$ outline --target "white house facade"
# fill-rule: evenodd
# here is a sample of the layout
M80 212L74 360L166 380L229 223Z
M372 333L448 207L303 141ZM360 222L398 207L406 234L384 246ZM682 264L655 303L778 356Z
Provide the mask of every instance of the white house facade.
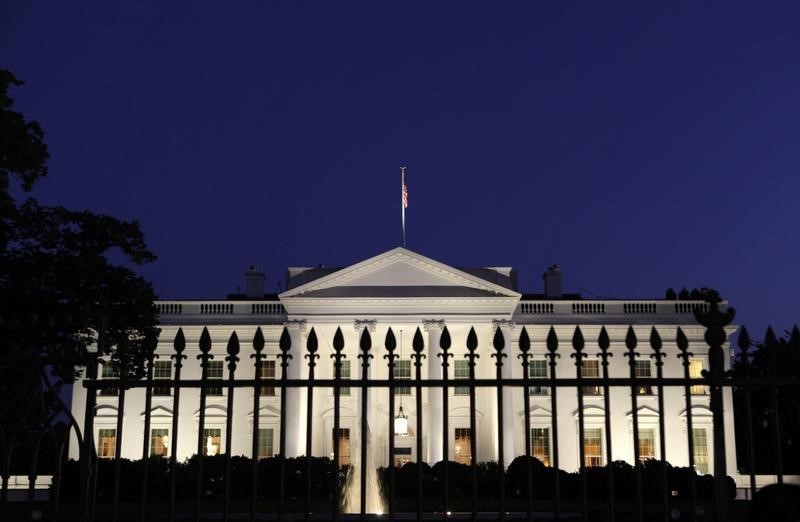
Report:
M663 376L683 378L685 369L676 342L678 327L686 335L692 355L689 367L692 378L708 367L704 328L695 321L693 308L708 306L704 301L672 300L589 300L561 293L561 272L555 267L545 272L545 293L523 294L517 291L516 272L507 266L460 270L399 247L345 268L289 268L286 292L264 295L262 274L250 270L246 294L219 301L159 301L162 330L154 370L154 380L175 378L173 339L181 328L186 340L181 379L201 379L199 338L207 328L213 346L207 379L220 379L220 387L208 390L204 415L204 452L252 456L254 418L258 416L258 458L278 454L280 431L285 429L287 457L306 453L306 436L310 433L312 455L331 456L337 443L343 463L357 455L360 442L360 388L353 387L340 393L340 431L334 434L334 395L331 387L314 387L312 426L307 426L307 388L287 389L285 426L281 426L281 391L269 383L281 378L279 338L286 327L292 342L288 379L309 379L306 342L313 328L319 344L314 379L333 379L333 338L339 327L345 339L342 379L360 379L359 339L366 327L373 341L369 378L388 379L384 340L390 327L397 340L394 379L409 379L409 387L396 389L394 411L390 411L387 388L371 388L368 393L369 444L377 465L389 465L389 440L394 437L394 464L421 459L431 464L441 461L446 450L449 459L465 463L498 460L501 440L505 465L526 452L525 388L510 387L503 390L502 411L498 411L496 388L476 388L474 431L471 426L469 387L458 385L458 380L469 376L466 340L471 327L478 336L476 379L496 378L493 339L498 327L506 340L503 378L523 378L518 340L524 327L531 341L530 378L539 379L549 377L546 340L552 328L559 340L556 374L558 378L576 378L571 340L578 326L586 340L583 378L602 377L602 367L597 340L603 327L610 338L609 378L631 376L625 339L631 326L640 341L635 367L636 377L656 377L657 368L648 341L654 328L663 340ZM661 412L655 385L637 386L634 412L631 387L612 387L606 402L602 386L584 386L581 417L577 387L557 388L557 411L552 411L551 387L534 385L528 390L531 453L547 465L553 465L556 430L559 467L570 472L579 469L582 444L585 466L607 465L606 416L610 418L613 460L635 461L635 443L641 459L665 457L674 466L689 465L688 437L692 437L695 468L700 473L713 473L713 425L707 388L691 387L691 433L688 428L685 388L665 386ZM117 433L118 394L98 393L93 435L99 457L114 457L117 436L122 436L121 457L138 460L147 446L151 455L168 456L175 436L179 461L197 453L201 392L196 388L182 388L177 433L173 433L174 389L167 386L153 389L149 434L145 430L145 388L134 388L126 391L122 433ZM440 337L446 327L452 341L447 378L452 380L445 402L442 388L423 389L421 411L416 409L412 339L418 328L425 342L421 371L423 379L442 379ZM228 410L226 346L233 331L242 344L235 379L254 379L257 370L265 385L235 389L232 410ZM736 472L730 388L724 390L727 474ZM76 419L83 419L88 390L78 383L74 388L72 410ZM264 362L256 367L251 342L259 327L264 334ZM409 428L396 434L391 418L397 417L401 406ZM417 455L417 431L421 421L422 455ZM111 368L101 365L99 377L114 377ZM583 441L579 440L579 418L585 423ZM253 409L253 393L260 395L258 412ZM664 418L665 438L659 436L659 419ZM75 441L70 446L73 459L79 455ZM638 441L634 440L634 414L638 423ZM232 433L227 433L227 416L232 416ZM478 454L472 455L471 440L475 440ZM726 366L731 363L726 342Z

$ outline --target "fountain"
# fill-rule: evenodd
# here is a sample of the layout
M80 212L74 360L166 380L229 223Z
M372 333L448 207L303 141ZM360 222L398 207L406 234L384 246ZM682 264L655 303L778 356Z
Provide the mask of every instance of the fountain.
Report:
M367 457L365 465L361 466L360 457L360 445L362 441L360 435L356 438L354 447L359 449L351 453L351 467L345 482L343 493L343 512L348 513L360 513L361 471L366 470L366 500L365 513L371 513L382 514L385 510L385 503L381 493L376 460L376 446L372 444L372 432L368 426L366 435L367 451Z

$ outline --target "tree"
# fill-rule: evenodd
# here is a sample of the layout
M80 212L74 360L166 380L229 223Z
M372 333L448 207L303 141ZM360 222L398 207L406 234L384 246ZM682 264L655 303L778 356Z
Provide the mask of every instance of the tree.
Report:
M33 448L29 432L44 433L48 430L58 409L60 387L73 381L82 369L94 361L90 348L97 345L131 378L142 377L147 353L159 333L152 286L129 268L113 261L111 255L122 254L128 263L139 265L155 260L155 256L147 247L138 224L84 210L78 211L42 205L30 196L37 182L47 174L48 151L41 125L14 111L9 89L23 84L8 71L0 70L0 451L6 464L3 475L5 479L13 448L25 441Z

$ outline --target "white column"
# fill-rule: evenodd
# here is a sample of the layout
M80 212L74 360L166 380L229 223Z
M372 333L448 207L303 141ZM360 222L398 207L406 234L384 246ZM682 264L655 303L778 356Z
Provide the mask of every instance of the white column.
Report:
M508 466L512 462L514 458L520 454L525 454L524 448L520 451L515 446L514 427L515 423L514 412L514 389L510 387L504 387L503 392L503 427L502 432L504 452L504 466ZM512 368L516 360L517 343L512 340L515 327L513 322L506 320L496 320L492 322L495 329L499 327L504 337L505 343L505 347L503 351L507 356L503 359L503 365L501 369L503 378L508 379L512 378Z
M299 388L290 388L286 390L286 410L284 418L286 434L286 456L290 458L304 455L306 444L306 428L307 394L305 389ZM288 361L289 365L287 375L289 379L302 379L308 375L307 360L302 356L306 353L305 341L306 321L289 320L286 324L291 340L291 347L289 352L293 357Z
M443 409L443 390L428 388L428 414L427 431L428 435L427 454L427 461L430 466L443 459L443 444L448 442L443 439L443 417L446 413ZM443 378L442 367L442 359L437 355L442 352L440 346L440 337L445 324L443 320L423 320L423 326L428 335L428 379L439 379Z

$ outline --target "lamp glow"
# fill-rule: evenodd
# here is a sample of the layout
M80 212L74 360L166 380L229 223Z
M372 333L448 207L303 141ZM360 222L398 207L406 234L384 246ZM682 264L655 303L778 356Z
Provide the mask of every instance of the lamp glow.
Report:
M400 436L404 436L408 434L408 417L404 414L402 406L400 406L397 415L394 420L394 434Z

